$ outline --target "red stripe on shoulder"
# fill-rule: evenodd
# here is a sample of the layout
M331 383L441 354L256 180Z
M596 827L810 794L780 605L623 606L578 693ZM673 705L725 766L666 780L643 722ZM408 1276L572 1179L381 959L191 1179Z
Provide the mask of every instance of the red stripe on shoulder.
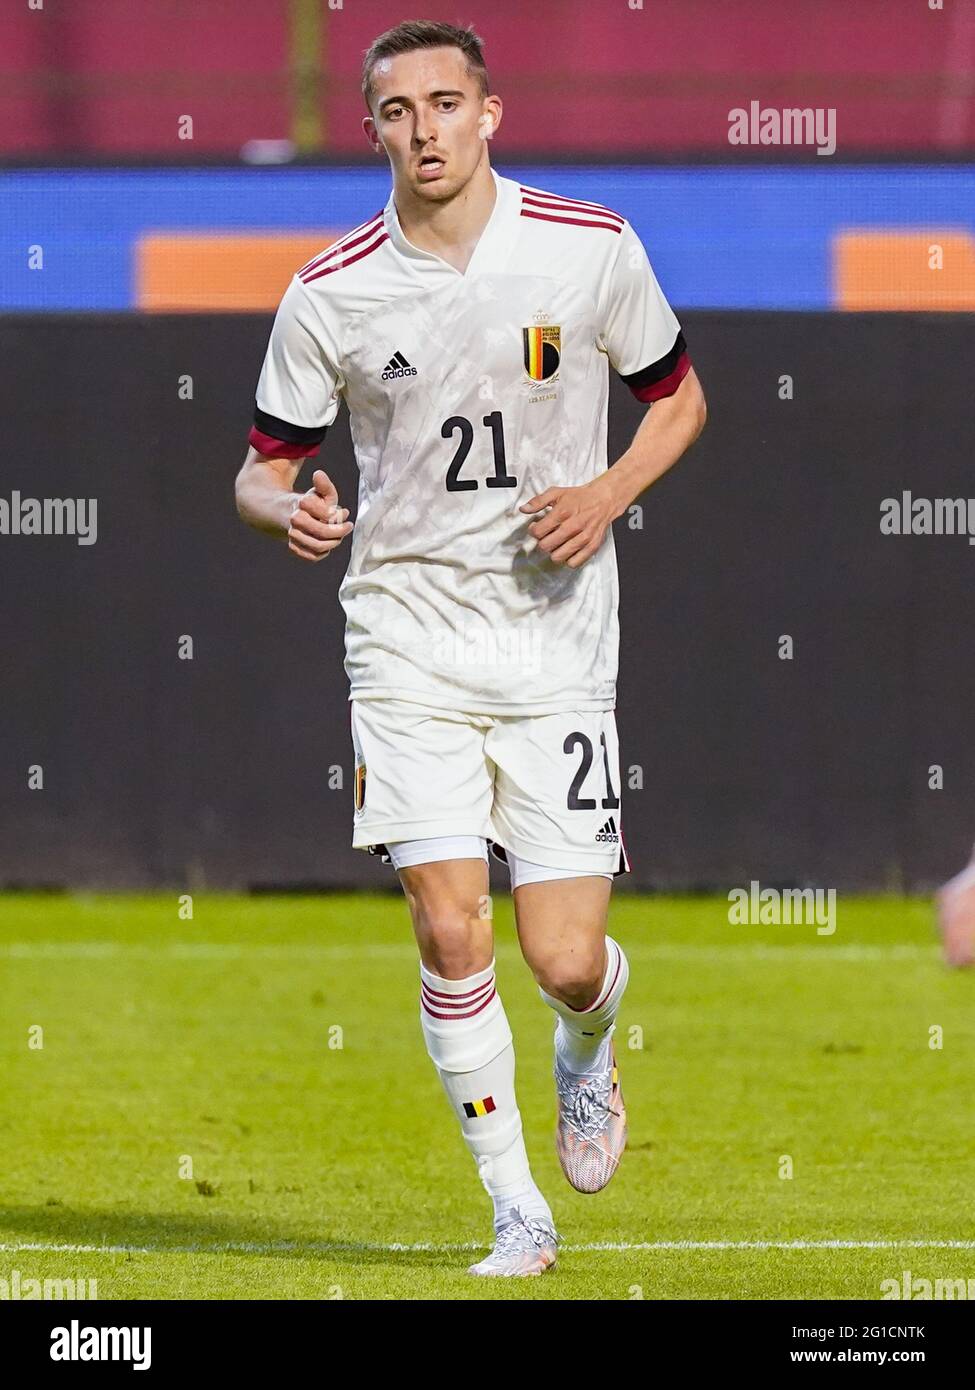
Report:
M346 249L360 244L378 230L383 221L383 213L381 212L373 219L352 231L307 263L296 272L299 278L303 278L307 273L329 260L337 258Z
M621 230L626 220L608 211L601 211L569 202L544 201L539 199L526 197L523 201L523 208L528 207L553 213L570 213L585 219L600 219L604 222L611 222Z
M621 226L614 223L600 220L585 220L577 218L534 211L522 208L520 216L524 217L589 228L604 228L620 234Z
M383 219L384 213L381 211L365 222L355 227L341 237L324 251L314 257L296 272L300 276L319 264L326 258L338 252L342 247L361 234L374 229Z
M332 264L327 264L314 272L303 277L303 283L307 284L323 276L342 269L360 260L369 255L385 242L389 240L388 234L384 231L378 237L363 249L351 255L343 255Z
M535 205L566 207L583 211L599 213L622 224L625 220L622 216L606 206L591 201L575 199L564 195L559 195L526 186L520 185L524 202L530 202Z

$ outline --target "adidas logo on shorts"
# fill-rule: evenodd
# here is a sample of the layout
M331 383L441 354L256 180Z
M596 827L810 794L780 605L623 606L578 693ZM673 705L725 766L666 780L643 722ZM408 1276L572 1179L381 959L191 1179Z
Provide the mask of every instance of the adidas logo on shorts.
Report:
M397 351L387 364L380 379L385 380L417 375L417 369L411 366L402 354Z
M605 823L595 837L596 842L604 842L619 843L619 836L615 822L615 818L611 816Z

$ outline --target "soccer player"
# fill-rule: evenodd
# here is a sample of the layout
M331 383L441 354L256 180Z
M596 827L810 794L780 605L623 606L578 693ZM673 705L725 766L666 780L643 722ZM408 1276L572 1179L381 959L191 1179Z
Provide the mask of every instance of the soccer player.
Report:
M364 59L365 135L390 164L393 187L386 206L297 271L280 303L257 388L251 446L237 480L238 511L248 523L281 537L302 560L320 562L352 534L349 565L341 586L356 772L352 844L393 863L409 905L420 955L420 1018L425 1042L494 1208L495 1248L469 1271L477 1275L536 1275L555 1263L558 1238L548 1203L531 1176L516 1097L513 1039L497 987L488 891L488 848L509 867L521 951L555 1020L556 1147L565 1177L581 1193L603 1189L617 1169L626 1141L626 1119L613 1036L629 969L624 950L606 931L612 880L629 868L622 839L620 762L614 713L618 655L618 578L611 523L685 452L703 427L706 406L678 323L628 220L601 204L521 185L493 172L488 143L501 123L502 103L490 90L479 38L472 31L426 21L402 24L375 40ZM355 524L327 473L317 469L305 494L292 491L303 460L315 455L344 397L360 475ZM608 365L649 409L627 451L607 469Z

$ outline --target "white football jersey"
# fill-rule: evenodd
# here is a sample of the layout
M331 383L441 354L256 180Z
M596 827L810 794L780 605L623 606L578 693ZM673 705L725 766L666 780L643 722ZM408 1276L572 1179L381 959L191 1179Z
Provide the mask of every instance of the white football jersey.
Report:
M673 394L690 366L683 335L636 234L624 218L602 206L527 187L492 171L498 195L465 273L405 239L392 195L383 210L298 270L280 303L258 385L251 443L264 455L297 458L314 455L345 397L360 477L349 565L338 594L346 615L346 662L351 699L392 697L470 713L531 714L614 708L618 662L618 576L612 531L592 558L575 570L548 558L528 531L536 515L519 512L519 504L553 486L582 486L607 469L608 365L612 365L642 401Z

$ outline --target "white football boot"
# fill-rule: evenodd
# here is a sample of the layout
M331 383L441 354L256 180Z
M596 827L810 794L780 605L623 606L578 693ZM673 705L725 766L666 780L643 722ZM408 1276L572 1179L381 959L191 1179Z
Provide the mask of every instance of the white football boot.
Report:
M627 1124L614 1044L611 1040L608 1064L604 1070L578 1075L563 1069L556 1051L554 1070L558 1103L556 1146L561 1166L569 1183L580 1192L593 1193L605 1187L615 1173L626 1144Z
M510 1277L515 1276L536 1276L555 1265L558 1236L553 1225L542 1219L521 1213L515 1208L514 1217L498 1234L492 1253L483 1260L469 1267L468 1272L473 1275Z

